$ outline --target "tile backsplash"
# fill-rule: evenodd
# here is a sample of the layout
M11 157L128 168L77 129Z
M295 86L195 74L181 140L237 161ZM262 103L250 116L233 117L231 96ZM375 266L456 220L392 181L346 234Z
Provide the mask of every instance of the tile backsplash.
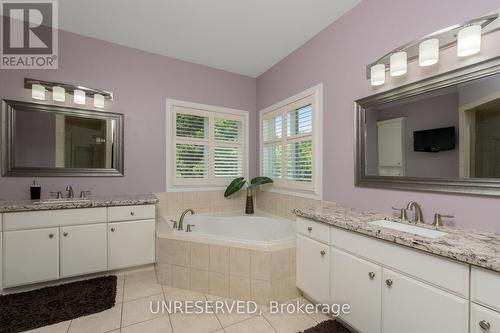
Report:
M239 211L244 212L245 208L246 191L241 191L228 198L224 198L222 189L221 191L180 192L169 192L155 193L159 200L157 207L157 213L162 216L176 216L181 214L185 209L190 208L194 209L197 213L210 213ZM322 205L322 201L265 191L257 191L254 197L254 204L256 209L264 212L290 219L293 219L292 209L299 207Z

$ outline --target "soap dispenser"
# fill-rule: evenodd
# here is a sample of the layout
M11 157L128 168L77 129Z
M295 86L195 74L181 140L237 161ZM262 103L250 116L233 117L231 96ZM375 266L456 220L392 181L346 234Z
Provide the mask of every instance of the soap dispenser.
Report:
M31 200L40 200L41 196L41 187L39 183L35 180L33 180L33 184L30 187Z

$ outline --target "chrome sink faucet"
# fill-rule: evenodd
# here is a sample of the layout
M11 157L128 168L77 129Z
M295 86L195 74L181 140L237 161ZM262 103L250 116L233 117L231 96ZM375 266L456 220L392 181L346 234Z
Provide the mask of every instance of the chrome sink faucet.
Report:
M414 210L414 220L412 221L417 222L424 223L424 220L421 207L418 203L414 201L410 201L407 206L406 209L409 210Z
M68 194L67 198L74 198L74 191L71 185L67 185L66 188L66 192L67 190Z
M185 215L189 212L192 214L195 214L194 210L190 208L189 208L182 212L178 225L178 229L179 231L183 230L183 223Z

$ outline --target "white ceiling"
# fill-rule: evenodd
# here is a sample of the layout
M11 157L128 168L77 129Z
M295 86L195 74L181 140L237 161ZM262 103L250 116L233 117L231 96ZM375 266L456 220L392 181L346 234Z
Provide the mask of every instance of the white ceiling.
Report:
M253 77L257 77L307 41L362 0L84 0L59 0L59 25L61 29L139 49Z

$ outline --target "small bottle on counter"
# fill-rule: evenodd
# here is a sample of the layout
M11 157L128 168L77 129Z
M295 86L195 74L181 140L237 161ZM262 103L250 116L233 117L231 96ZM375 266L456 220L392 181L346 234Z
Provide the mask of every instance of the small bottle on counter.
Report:
M33 180L33 184L30 186L30 190L31 200L40 200L41 196L41 187L39 183L35 180Z

